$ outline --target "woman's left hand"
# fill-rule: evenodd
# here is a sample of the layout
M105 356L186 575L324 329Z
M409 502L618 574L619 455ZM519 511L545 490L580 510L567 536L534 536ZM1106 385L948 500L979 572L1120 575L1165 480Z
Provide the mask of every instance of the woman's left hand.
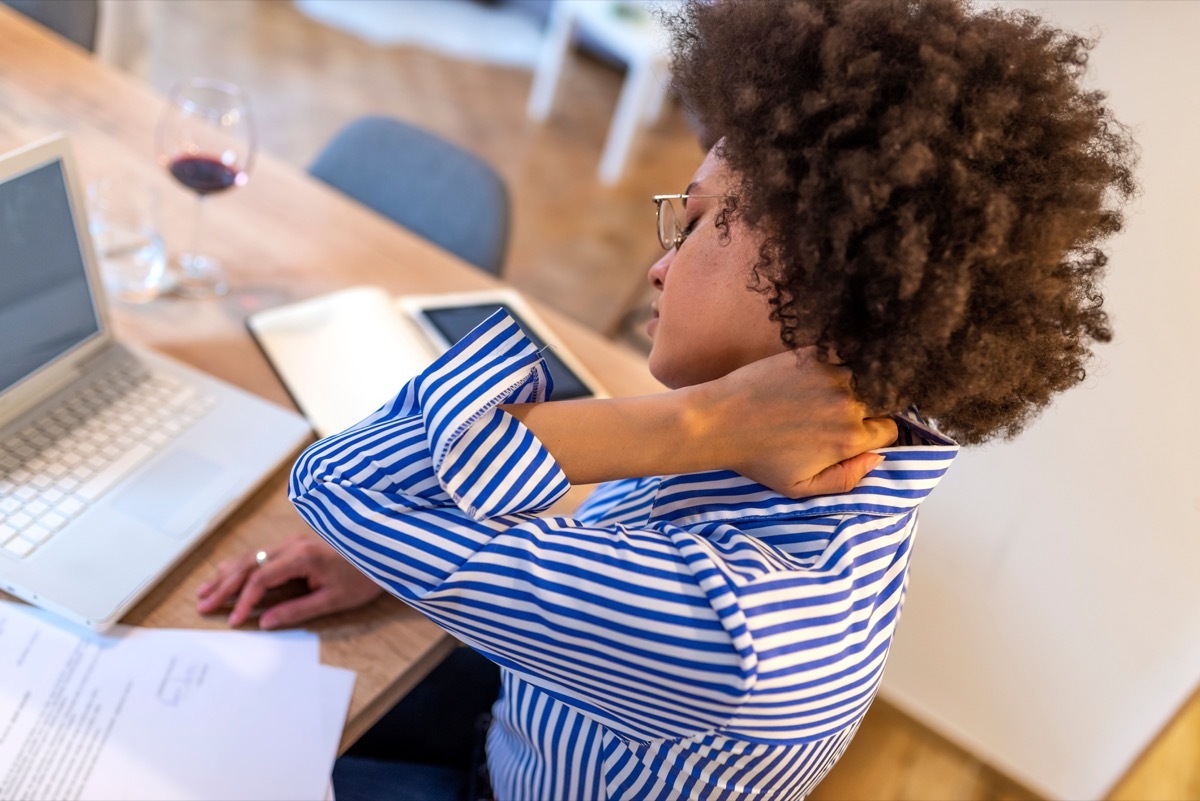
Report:
M270 629L292 626L317 617L363 606L382 594L383 590L322 540L310 535L299 535L269 549L266 560L260 565L254 553L223 562L218 567L217 574L198 588L197 610L202 614L213 614L232 600L234 604L228 620L231 626L239 626L267 598L268 605L259 616L259 628ZM306 581L308 592L270 605L268 591L296 580Z

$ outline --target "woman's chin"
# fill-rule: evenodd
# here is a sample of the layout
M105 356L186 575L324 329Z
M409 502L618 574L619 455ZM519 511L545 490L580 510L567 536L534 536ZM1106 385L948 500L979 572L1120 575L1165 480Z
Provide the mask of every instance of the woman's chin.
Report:
M666 358L660 350L656 350L656 345L652 345L647 364L649 371L654 378L669 389L678 389L691 383L686 379L687 369L681 369L681 365Z
M666 379L666 375L660 354L656 350L656 343L652 342L650 352L647 359L647 367L652 376L661 383L669 387L670 385Z

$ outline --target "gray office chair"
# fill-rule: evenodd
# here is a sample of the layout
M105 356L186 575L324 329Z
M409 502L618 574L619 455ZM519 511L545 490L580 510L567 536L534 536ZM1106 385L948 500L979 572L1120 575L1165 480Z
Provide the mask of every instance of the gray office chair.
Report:
M309 168L310 174L489 273L497 276L502 270L509 233L510 219L508 191L501 177L483 160L431 133L390 118L372 116L356 120L337 133Z
M98 18L98 0L0 0L0 1L90 51L94 52Z

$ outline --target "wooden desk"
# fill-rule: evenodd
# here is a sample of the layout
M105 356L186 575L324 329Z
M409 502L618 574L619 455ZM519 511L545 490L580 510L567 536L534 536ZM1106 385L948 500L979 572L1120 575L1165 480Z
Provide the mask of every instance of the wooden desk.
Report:
M377 284L397 293L460 291L496 286L496 281L266 154L259 153L248 186L206 202L206 251L224 261L234 290L227 297L208 301L162 299L143 306L117 306L115 324L119 336L147 345L289 408L291 401L244 328L245 316L257 310L357 284ZM0 4L0 151L6 151L62 130L71 136L84 181L119 175L118 186L151 187L161 197L161 224L169 249L189 243L193 197L172 181L154 159L153 134L165 100L147 87L107 68ZM322 662L355 670L358 675L342 746L350 744L455 646L453 641L438 628L396 600L386 599L354 612L323 619L309 628L320 635ZM306 528L286 499L284 471L255 495L123 619L132 625L221 629L224 618L202 618L195 612L195 589L219 561L271 544ZM546 308L538 307L563 339L614 394L637 394L657 389L641 357L620 348Z

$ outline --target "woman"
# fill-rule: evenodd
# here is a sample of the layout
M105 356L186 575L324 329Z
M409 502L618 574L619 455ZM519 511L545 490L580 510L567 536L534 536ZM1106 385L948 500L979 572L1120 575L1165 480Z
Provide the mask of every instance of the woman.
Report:
M656 289L650 369L672 391L646 398L546 403L548 377L533 345L501 314L482 325L368 420L307 450L295 467L290 491L301 515L346 561L308 540L294 540L258 570L250 558L228 566L200 591L202 612L242 591L230 623L239 624L266 589L296 575L308 578L312 594L267 611L260 624L270 628L365 602L384 589L419 609L501 668L503 684L486 745L496 798L803 797L824 776L850 741L878 686L904 592L918 507L948 466L958 446L1016 432L1057 393L1081 381L1092 342L1110 338L1097 284L1105 259L1097 244L1122 226L1116 203L1133 192L1131 144L1097 94L1078 86L1089 44L1021 13L974 12L957 1L728 0L689 4L674 21L675 87L715 143L683 196L658 199L664 255L648 274ZM607 482L570 518L539 515L570 483Z

